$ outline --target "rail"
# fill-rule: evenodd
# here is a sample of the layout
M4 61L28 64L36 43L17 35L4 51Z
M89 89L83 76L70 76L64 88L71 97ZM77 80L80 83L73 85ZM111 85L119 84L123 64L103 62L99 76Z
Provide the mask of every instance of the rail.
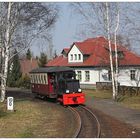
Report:
M79 114L74 108L69 106L68 109L72 111L72 112L76 114L76 118L78 122L78 126L76 131L74 135L73 134L73 138L77 138L81 130L82 124L81 118Z

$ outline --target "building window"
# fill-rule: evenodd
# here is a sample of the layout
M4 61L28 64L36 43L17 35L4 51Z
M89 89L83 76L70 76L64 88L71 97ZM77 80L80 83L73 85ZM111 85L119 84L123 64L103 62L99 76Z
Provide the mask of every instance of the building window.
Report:
M81 60L81 54L78 54L78 59Z
M86 82L90 81L90 72L89 71L85 71L85 80Z
M77 77L79 81L82 81L82 78L81 71L77 71Z
M73 54L71 54L71 60L73 60Z
M75 60L77 60L77 54L75 54Z
M130 70L130 76L131 80L135 80L136 76L135 78L135 74L136 70Z

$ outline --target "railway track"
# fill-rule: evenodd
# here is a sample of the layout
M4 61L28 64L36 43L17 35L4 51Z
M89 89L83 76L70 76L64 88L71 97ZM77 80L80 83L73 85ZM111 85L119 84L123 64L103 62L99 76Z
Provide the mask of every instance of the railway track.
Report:
M75 133L73 137L76 138L99 138L100 136L100 124L97 117L96 116L91 110L84 106L79 106L77 107L68 107L74 114L75 112L77 123L78 123L76 132Z

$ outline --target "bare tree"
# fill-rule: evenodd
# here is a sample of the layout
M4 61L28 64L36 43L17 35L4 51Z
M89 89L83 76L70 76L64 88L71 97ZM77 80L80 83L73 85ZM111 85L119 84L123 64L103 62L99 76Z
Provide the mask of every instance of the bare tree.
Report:
M106 4L106 20L107 32L108 42L109 50L110 64L111 73L112 77L111 75L112 79L112 86L113 94L113 98L114 100L116 95L115 84L115 79L114 72L113 63L112 52L111 41L110 26L109 11L110 13L109 8L109 6L107 2L106 2L105 6Z
M104 36L108 39L108 46L109 52L110 66L112 82L113 98L114 99L116 98L118 90L118 79L116 75L118 75L118 60L117 43L116 45L117 39L117 33L119 25L119 19L120 21L119 15L120 15L117 3L109 3L105 2L107 3L73 3L72 5L77 12L81 15L82 15L83 19L85 19L84 22L86 19L86 24L89 29L92 33L92 35L98 35L100 34ZM116 67L115 65L116 70L115 72L113 61L113 51L114 51L111 44L112 44L111 41L112 35L113 35L115 47L115 58Z
M18 51L18 53L30 47L31 44L34 39L44 32L49 32L50 28L53 27L53 26L56 21L58 14L58 10L56 6L51 4L52 3L15 3L10 2L6 3L1 3L0 6L1 6L0 13L0 37L3 57L2 55L2 59L1 80L1 102L3 102L5 98L6 85L7 75L8 65L8 61L12 59L15 54L14 55L11 53L14 49L16 47Z
M1 102L3 102L5 98L6 83L8 70L8 63L9 55L10 41L10 23L11 9L12 3L10 2L9 1L8 6L7 19L6 26L6 30L4 44L5 48L4 57L5 58L4 61L3 65L1 66L3 66L2 69L1 84Z
M119 8L117 4L117 12L116 23L116 27L114 32L114 36L115 50L115 68L116 66L115 75L115 89L116 87L115 96L114 94L113 99L117 99L116 98L118 94L118 75L119 71L118 60L118 54L117 41L117 33L119 26L119 22L120 18L119 15L120 17L119 12Z

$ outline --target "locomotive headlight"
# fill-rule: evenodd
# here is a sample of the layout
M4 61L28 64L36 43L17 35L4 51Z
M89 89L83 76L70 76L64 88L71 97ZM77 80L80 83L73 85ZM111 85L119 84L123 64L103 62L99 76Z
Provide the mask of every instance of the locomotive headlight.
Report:
M80 89L78 89L78 92L82 92L82 90Z
M66 93L70 93L70 92L67 88Z

